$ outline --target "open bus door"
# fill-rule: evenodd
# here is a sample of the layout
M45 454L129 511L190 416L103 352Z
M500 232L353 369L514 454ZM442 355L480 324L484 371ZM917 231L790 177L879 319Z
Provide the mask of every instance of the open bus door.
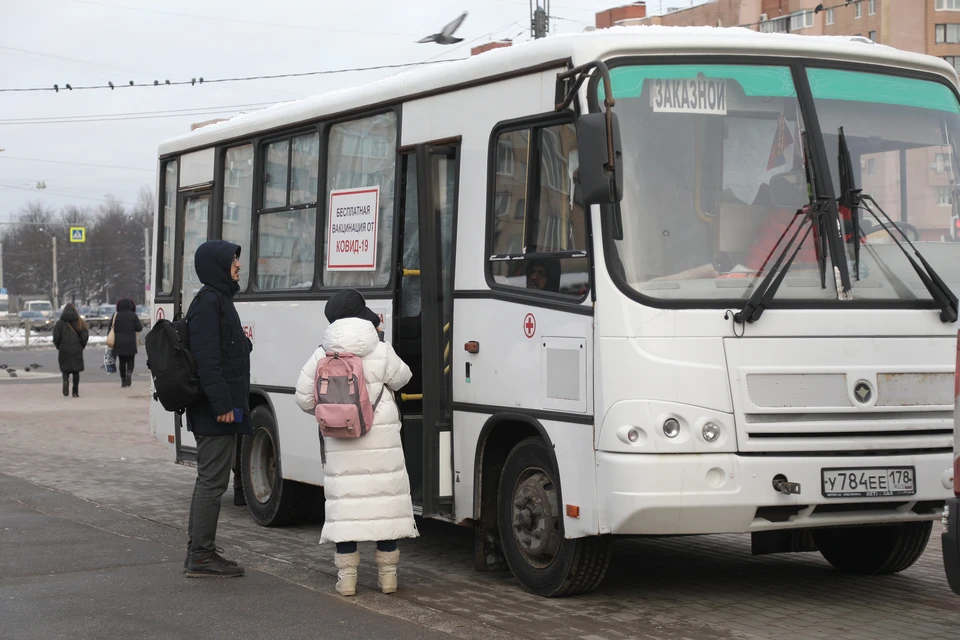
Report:
M400 395L403 444L415 510L424 516L453 517L452 388L451 368L453 325L453 255L458 179L459 142L419 146L402 157L402 221L403 227L396 314L395 347L399 356L411 367L413 378Z
M174 306L174 317L181 312L186 313L193 298L202 285L198 280L194 266L194 255L197 248L209 238L209 225L211 206L211 192L208 187L204 189L182 192L178 196L175 232L174 265L182 265L174 276L173 288ZM196 462L196 442L192 434L186 430L185 415L174 414L174 432L177 463Z

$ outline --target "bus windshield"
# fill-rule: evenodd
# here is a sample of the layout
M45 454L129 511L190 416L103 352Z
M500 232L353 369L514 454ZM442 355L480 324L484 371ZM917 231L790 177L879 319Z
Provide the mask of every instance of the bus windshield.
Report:
M758 279L770 271L812 199L805 170L802 136L806 130L792 74L788 67L755 65L675 65L618 66L609 72L622 134L625 176L620 225L612 225L616 252L627 284L644 295L662 299L725 300L750 298ZM842 126L853 158L855 186L871 193L885 210L909 236L952 288L960 282L957 245L951 241L950 184L954 177L948 144L960 131L957 100L949 88L934 81L848 71L809 69L808 74L830 164L834 194L819 186L821 194L839 198L838 128ZM854 275L850 209L841 207L853 297L861 299L931 299L928 292L896 245L863 210L859 281ZM827 277L822 280L815 234L809 234L776 294L777 299L834 300L838 296L829 254L823 266ZM900 190L901 157L907 178Z
M957 233L954 202L957 181L956 146L960 130L960 110L955 94L944 84L931 80L833 69L808 68L808 76L830 166L834 196L843 198L839 172L839 131L842 127L853 170L853 187L872 197L914 244L954 293L960 286L960 244L954 241ZM859 265L851 270L854 299L905 300L930 299L931 295L888 233L880 226L873 214L861 209ZM847 260L854 258L852 227L845 223ZM884 216L868 200L868 204L886 224Z

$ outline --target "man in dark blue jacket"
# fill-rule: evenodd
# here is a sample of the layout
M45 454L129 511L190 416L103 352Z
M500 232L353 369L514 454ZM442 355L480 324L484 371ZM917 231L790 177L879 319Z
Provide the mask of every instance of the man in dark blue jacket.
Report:
M249 418L250 356L252 346L243 329L232 299L239 288L240 246L221 240L211 240L201 245L195 253L195 268L199 279L204 285L197 294L187 313L190 347L196 361L197 376L203 393L186 411L188 429L194 433L197 441L197 477L191 505L189 523L189 552L186 564L187 577L236 577L244 574L243 568L219 555L215 541L222 496L227 488L238 437L252 434Z

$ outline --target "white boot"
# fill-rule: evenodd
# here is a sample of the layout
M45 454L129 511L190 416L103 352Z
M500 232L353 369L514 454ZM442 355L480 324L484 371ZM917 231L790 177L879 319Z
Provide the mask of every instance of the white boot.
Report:
M360 562L359 551L347 554L335 553L335 564L338 570L338 580L336 584L336 591L343 596L355 596L358 577L358 573L357 569Z
M375 555L378 566L378 585L383 593L387 594L396 592L398 584L397 571L397 566L399 559L399 549L388 552L377 550Z

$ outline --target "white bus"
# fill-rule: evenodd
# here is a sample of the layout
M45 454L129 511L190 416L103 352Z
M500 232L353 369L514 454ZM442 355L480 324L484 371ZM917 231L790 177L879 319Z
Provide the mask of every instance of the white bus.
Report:
M384 319L385 336L416 373L401 395L404 446L417 514L475 528L477 569L510 569L525 589L549 596L586 592L602 581L613 535L673 535L750 532L755 553L818 551L840 570L873 574L902 571L921 555L950 490L956 300L950 288L960 286L960 250L949 229L956 198L960 115L956 71L942 60L852 39L761 34L741 29L638 27L554 37L233 118L160 145L154 315L169 318L187 305L199 286L191 259L199 243L218 236L242 245L245 268L236 304L252 342L253 436L244 441L242 465L250 511L266 527L298 520L323 483L316 426L292 401L297 374L325 331L324 300L341 287L357 287ZM180 421L153 402L152 429L187 461L195 443Z

